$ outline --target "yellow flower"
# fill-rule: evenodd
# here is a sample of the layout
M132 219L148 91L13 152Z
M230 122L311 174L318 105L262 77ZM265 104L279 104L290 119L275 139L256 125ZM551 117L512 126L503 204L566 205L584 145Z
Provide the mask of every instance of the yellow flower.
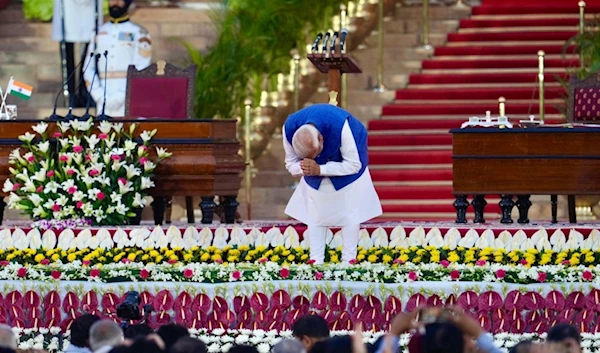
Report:
M141 259L142 261L146 261L151 257L147 254L144 254L145 255L142 255Z
M281 255L283 256L287 256L291 254L292 253L288 250L284 250L286 251L283 251Z
M295 260L295 256L290 254L287 258L287 260L291 262Z
M375 255L369 255L367 259L368 261L372 263L376 263L378 259L379 258Z
M159 255L155 257L155 263L161 263L163 259L163 256Z
M261 245L259 246L258 246L254 249L260 252L263 252L265 250L265 246Z
M135 253L131 253L127 256L128 260L129 260L133 262L133 260L134 262L137 256Z
M421 257L419 256L415 257L412 259L413 264L414 263L418 263L421 262Z
M183 255L185 256L183 257L184 261L188 262L192 260L193 256L192 254L187 253Z
M8 256L7 254L6 260L9 261L13 260L16 256L13 254L9 254Z
M357 257L357 261L363 261L365 259L365 255L363 254L358 254Z
M571 257L569 261L570 263L570 265L574 266L579 265L580 261L579 257L578 257L572 256L574 257Z
M222 249L223 252L228 251L231 249L231 246L227 245Z
M280 259L281 258L277 255L273 255L271 258L271 261L274 262L278 262Z
M70 262L72 262L76 260L76 255L71 253L71 255L70 253L67 257L67 260Z
M533 254L537 254L539 253L537 249L533 248L529 248L528 250L527 248L527 253Z
M309 257L309 255L308 254L304 254L301 256L301 260L303 261L308 259Z
M252 256L248 255L246 255L245 260L246 261L251 261L252 260Z
M242 245L238 247L238 250L241 251L248 251L250 249L249 246L245 245Z
M388 255L384 255L382 261L387 264L388 263L392 262L393 261L392 257Z
M424 255L426 252L426 250L422 249L418 249L420 250L417 250L416 254L420 256Z
M451 251L448 256L448 260L449 262L454 263L458 262L460 259L459 255L454 251Z
M440 256L439 254L437 255L432 255L430 259L431 262L435 263L439 263L440 261Z
M239 258L236 256L228 256L227 259L228 262L236 262Z
M203 254L202 255L200 258L201 261L205 262L209 260L211 258L209 253L208 252Z
M270 250L266 251L263 255L264 257L268 257L272 255L273 254L273 250Z
M585 262L588 263L593 263L595 261L595 257L591 254L587 254L585 257Z
M165 252L164 255L165 257L169 257L173 255L174 253L174 251L173 250L169 250Z
M195 252L199 250L200 249L199 246L193 246L190 250L193 252Z
M407 254L404 254L400 256L399 259L404 263L408 261L409 257Z
M222 260L221 256L219 254L215 254L211 256L211 260L213 261Z
M59 254L56 254L56 253L51 256L52 261L58 261L60 258Z
M335 263L339 263L339 257L336 255L334 255L330 257L330 262Z
M150 256L154 258L158 256L159 254L159 252L155 250L151 250L149 254Z
M39 263L46 257L42 254L37 254L34 259L35 261L35 262Z
M179 257L176 255L171 255L169 258L169 260L174 261L179 261Z

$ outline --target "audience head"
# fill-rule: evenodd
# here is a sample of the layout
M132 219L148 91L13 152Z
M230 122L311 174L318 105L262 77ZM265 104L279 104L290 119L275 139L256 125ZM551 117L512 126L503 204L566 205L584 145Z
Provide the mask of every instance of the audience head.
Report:
M297 156L302 159L306 158L313 159L320 154L323 148L323 137L315 126L310 124L305 124L299 128L294 134L292 140L292 145Z
M558 324L554 326L548 331L546 341L554 343L562 343L566 348L569 353L581 353L581 338L580 334L578 330L574 325L564 324Z
M293 336L302 343L307 351L310 351L315 343L329 338L330 334L329 327L325 319L316 315L305 315L307 316L300 317L294 324L292 328Z
M449 322L440 323L436 322L437 323L432 323L425 326L425 333L422 338L421 345L422 353L463 353L465 349L465 344L462 331L454 324Z
M287 339L281 341L274 346L273 345L272 353L307 353L306 349L303 344L296 340L291 339ZM179 353L187 353L185 352L176 352ZM195 353L197 352L192 352Z
M510 349L508 353L529 353L530 351L532 346L534 345L533 341L529 340L525 340L518 343L512 347Z
M128 348L128 353L141 353L139 352L148 353L164 353L164 350L160 346L155 340L144 337L139 337L134 340L132 344Z
M89 338L90 349L95 352L101 348L106 347L113 347L122 343L124 339L123 331L120 326L111 320L101 320L96 322L91 326Z
M258 353L258 351L256 347L248 345L235 345L229 349L228 353Z
M12 329L10 326L4 324L0 324L0 348L6 348L14 351L15 350L17 349L17 338Z
M130 5L131 5L132 1L133 0L109 0L109 13L110 17L117 19L126 16Z
M166 346L166 350L169 351L172 346L182 337L189 337L189 332L187 328L183 326L172 323L162 326L157 330L157 334L161 337L164 342Z
M95 315L86 314L74 320L71 326L70 344L81 348L85 347L89 347L89 343L90 331L91 326L98 321L100 321L99 317Z
M154 332L148 325L144 324L137 324L135 325L131 325L126 328L124 333L124 337L128 339L133 339L139 336L145 336L150 334Z
M190 337L183 337L176 341L174 345L170 349L169 353L208 353L207 347L203 341Z

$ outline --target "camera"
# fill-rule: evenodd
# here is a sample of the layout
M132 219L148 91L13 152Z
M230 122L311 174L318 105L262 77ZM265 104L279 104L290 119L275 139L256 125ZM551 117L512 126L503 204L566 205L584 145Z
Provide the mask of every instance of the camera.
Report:
M129 291L126 296L122 303L117 306L117 315L120 319L127 320L138 320L142 318L140 311L139 306L141 302L140 297L138 292L134 291Z
M450 322L453 315L451 311L446 308L436 307L426 307L419 310L418 321L422 323L427 324L438 322Z

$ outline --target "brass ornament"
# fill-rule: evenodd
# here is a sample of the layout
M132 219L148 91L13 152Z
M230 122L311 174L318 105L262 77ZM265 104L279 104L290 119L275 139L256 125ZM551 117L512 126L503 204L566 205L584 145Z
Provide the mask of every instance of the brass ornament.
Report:
M329 97L329 104L336 106L338 105L338 99L337 101L338 93L339 92L334 91L331 91L328 93Z

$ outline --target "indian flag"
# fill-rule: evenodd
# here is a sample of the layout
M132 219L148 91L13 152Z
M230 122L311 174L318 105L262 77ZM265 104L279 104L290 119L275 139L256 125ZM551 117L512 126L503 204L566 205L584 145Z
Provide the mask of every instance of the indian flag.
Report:
M18 81L16 81L11 78L9 82L8 88L7 90L9 94L16 96L23 99L28 100L30 97L32 93L33 87Z

